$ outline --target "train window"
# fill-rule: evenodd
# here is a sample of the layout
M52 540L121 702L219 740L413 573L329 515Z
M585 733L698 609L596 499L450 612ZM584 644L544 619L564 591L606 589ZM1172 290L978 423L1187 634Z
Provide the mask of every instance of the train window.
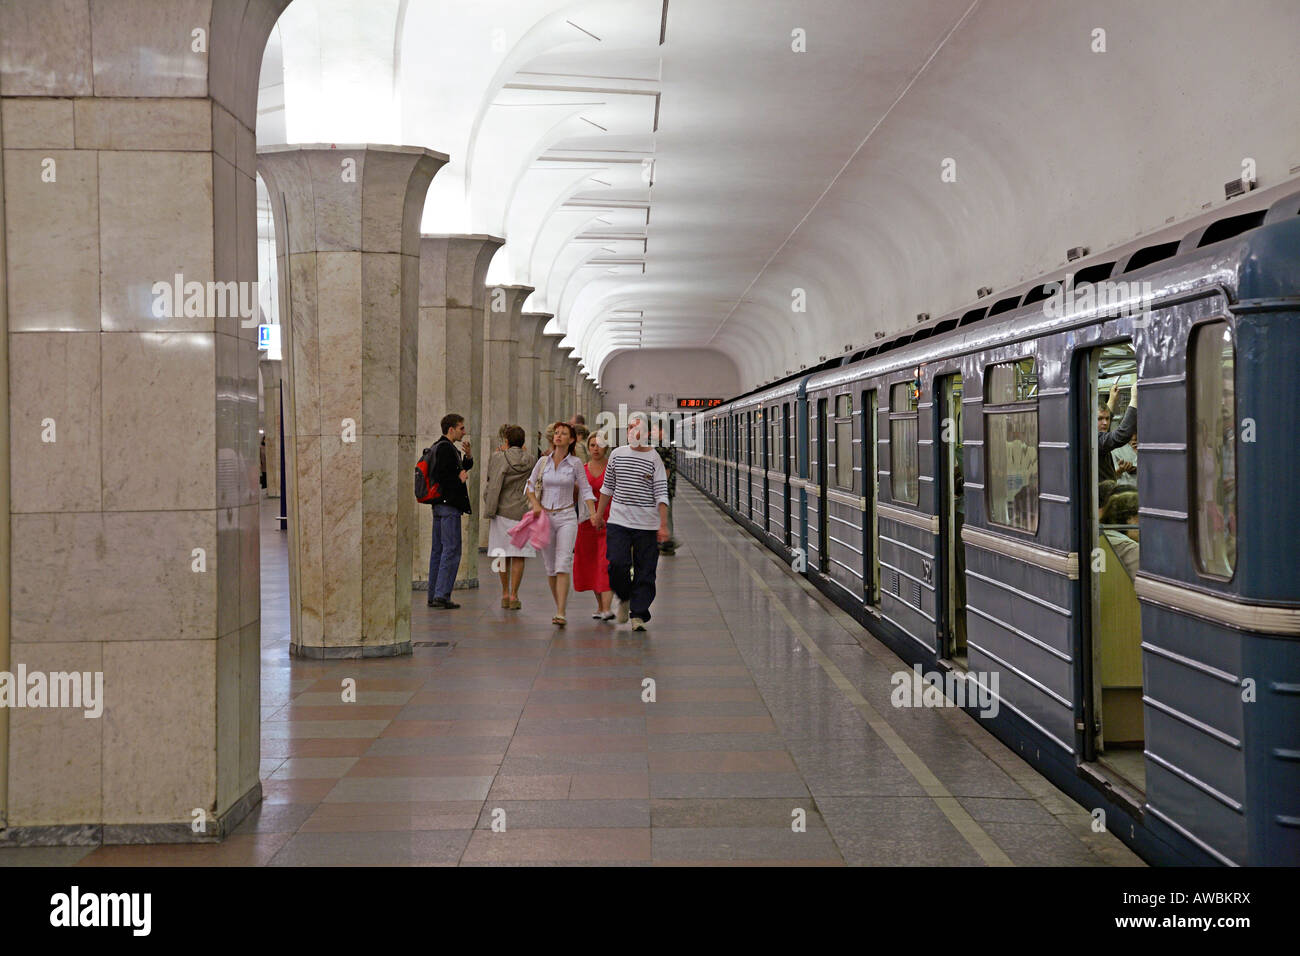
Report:
M1225 321L1217 321L1198 326L1193 333L1191 355L1192 370L1190 388L1193 403L1195 499L1198 503L1195 521L1196 554L1200 572L1205 575L1227 579L1233 576L1236 556L1235 427L1236 416L1234 382L1235 351L1231 328Z
M891 387L890 420L891 487L893 501L916 505L919 499L918 415L919 383L915 380L896 384Z
M991 366L986 371L984 404L986 472L986 508L989 522L1033 533L1037 532L1039 503L1037 375L1034 358L1025 358L1017 361Z
M774 406L769 412L768 447L768 469L773 470L779 470L782 461L781 448L781 435L782 421Z
M852 407L852 400L850 394L843 394L836 397L835 404L834 425L836 456L836 486L842 489L852 490L854 485L853 478Z

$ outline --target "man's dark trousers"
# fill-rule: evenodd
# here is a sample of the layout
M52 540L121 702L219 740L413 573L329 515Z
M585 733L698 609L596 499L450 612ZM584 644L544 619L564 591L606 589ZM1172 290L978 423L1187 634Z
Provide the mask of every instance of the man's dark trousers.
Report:
M630 601L629 616L644 621L650 621L650 606L656 594L655 584L658 556L657 529L636 529L614 524L607 524L606 546L611 588L619 599Z

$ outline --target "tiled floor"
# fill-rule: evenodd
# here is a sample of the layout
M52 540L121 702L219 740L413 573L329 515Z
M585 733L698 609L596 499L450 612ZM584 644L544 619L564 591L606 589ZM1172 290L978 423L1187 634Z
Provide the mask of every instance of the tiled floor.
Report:
M430 611L421 592L413 594L413 658L313 663L288 658L285 539L263 511L263 804L221 845L0 851L3 863L262 865L716 864L845 865L984 864L1141 865L1116 838L1091 832L1090 817L963 713L953 709L896 710L889 705L890 675L904 665L837 610L682 482L674 517L682 548L659 563L659 590L649 631L638 634L590 619L589 594L571 601L568 628L556 630L540 562L529 562L519 612L501 610L497 583L456 595L461 610ZM343 679L356 678L357 700L342 702ZM654 702L643 702L643 680L654 679Z

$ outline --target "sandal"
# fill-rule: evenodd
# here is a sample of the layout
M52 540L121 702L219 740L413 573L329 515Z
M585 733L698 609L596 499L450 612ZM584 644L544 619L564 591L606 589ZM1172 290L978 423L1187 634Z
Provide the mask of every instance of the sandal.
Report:
M557 625L561 627L565 626L567 622L564 616L557 615L552 618L552 624Z
M501 602L501 607L504 609L511 609L511 600L507 597L502 597Z
M510 600L508 607L513 610L520 610L522 607L521 603L517 598Z

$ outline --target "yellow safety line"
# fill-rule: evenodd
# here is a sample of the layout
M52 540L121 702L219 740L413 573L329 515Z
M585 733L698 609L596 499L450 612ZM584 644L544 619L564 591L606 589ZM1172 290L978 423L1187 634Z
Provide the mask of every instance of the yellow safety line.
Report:
M801 626L796 618L763 579L756 568L725 539L713 522L709 521L689 498L684 500L701 521L746 569L759 587L763 590L787 624L834 683L860 712L871 729L889 748L962 836L986 864L992 866L1014 866L1013 862L938 779L922 760L859 692Z

